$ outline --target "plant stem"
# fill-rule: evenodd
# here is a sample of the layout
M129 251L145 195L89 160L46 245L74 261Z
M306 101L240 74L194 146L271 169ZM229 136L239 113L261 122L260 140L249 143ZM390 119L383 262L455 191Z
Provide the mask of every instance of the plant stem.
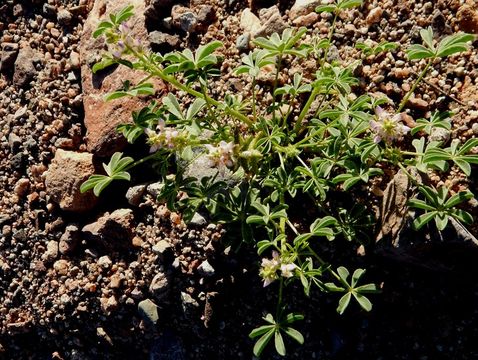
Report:
M296 122L294 129L295 134L298 134L301 129L302 122L305 117L310 109L311 106L316 97L319 93L320 91L318 87L314 88L309 97L308 100L304 106Z
M282 276L280 276L279 294L278 299L276 311L276 319L277 321L280 319L282 303L283 291L284 283L283 283L284 281Z
M275 117L275 112L276 108L275 104L276 96L275 92L276 92L278 82L279 74L282 62L282 55L281 53L278 57L277 66L275 77L273 85L272 95L273 97L272 103L273 109L273 120Z
M128 48L142 63L151 73L157 76L162 80L172 85L180 90L184 91L197 98L201 98L213 105L217 107L221 106L220 102L213 99L206 95L194 90L178 81L177 79L172 76L163 73L162 69L157 65L151 62L145 58L143 54L139 53L133 48ZM251 127L253 125L252 121L246 116L237 111L227 106L223 109L227 114L232 116L242 121Z
M309 245L307 248L307 249L316 259L322 266L326 266L327 264ZM333 270L329 267L327 267L327 269L337 280L341 281L340 276Z
M201 83L200 86L201 86L202 94L204 95L204 99L206 103L207 109L208 107L209 116L213 119L216 124L217 125L219 126L221 124L218 124L217 118L212 108L211 104L209 100L210 100L207 94L207 89L205 85Z
M400 113L408 101L411 96L414 92L416 88L423 78L430 67L434 59L435 58L431 58L415 82L412 87L402 100L397 110L397 113Z
M143 163L152 159L157 156L159 155L157 154L159 153L155 152L137 161L132 163L125 168L125 172L126 171L132 168L142 164Z
M253 119L254 123L256 120L256 95L255 93L256 79L254 76L252 79L252 103Z
M329 32L328 39L328 45L324 51L323 57L321 61L321 67L323 66L327 58L329 48L330 48L331 43L333 35L335 31L336 21L338 16L338 12L336 12L333 19L331 27Z

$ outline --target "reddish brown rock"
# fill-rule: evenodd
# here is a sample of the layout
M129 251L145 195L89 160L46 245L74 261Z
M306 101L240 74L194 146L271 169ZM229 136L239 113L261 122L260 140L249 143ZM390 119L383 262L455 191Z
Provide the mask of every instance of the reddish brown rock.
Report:
M58 149L52 162L46 174L45 183L48 194L53 201L59 204L60 208L64 210L76 212L82 212L90 210L95 206L97 199L91 191L82 194L80 191L81 184L89 178L89 176L95 173L95 168L93 164L93 156L88 153L80 153Z
M132 30L132 36L139 39L145 47L149 47L148 35L145 26L145 0L96 0L84 26L80 47L83 98L85 113L84 123L87 129L87 150L99 156L108 156L122 148L126 143L123 137L117 133L116 128L119 124L131 122L131 112L142 108L148 103L145 99L133 98L123 98L107 102L103 100L105 95L120 88L125 80L130 80L133 86L145 77L144 73L131 70L124 66L107 69L96 74L92 74L91 67L101 59L101 54L107 50L103 38L93 39L92 34L100 22L107 19L110 13L115 13L130 4L134 6L135 15L127 21ZM158 93L164 92L165 84L158 80L154 82Z
M458 22L459 20L459 25L461 30L466 32L478 34L478 10L474 9L470 6L466 5L462 5L457 14Z

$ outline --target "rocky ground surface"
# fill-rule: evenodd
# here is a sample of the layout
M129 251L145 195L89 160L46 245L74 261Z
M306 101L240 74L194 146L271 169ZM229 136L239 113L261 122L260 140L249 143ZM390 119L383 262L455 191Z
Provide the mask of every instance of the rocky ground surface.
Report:
M122 184L108 189L100 199L79 193L79 185L115 150L125 145L114 130L117 124L128 120L130 111L142 105L135 102L101 104L101 94L115 89L125 77L138 75L120 72L105 78L92 77L90 68L97 60L102 46L89 37L101 14L123 7L128 1L49 0L45 1L7 1L0 4L1 55L0 105L0 359L251 359L252 342L246 335L275 303L272 292L263 290L258 275L258 259L253 249L236 251L228 244L226 231L198 214L187 227L180 215L154 200L160 185L146 172L134 179L132 188ZM367 315L355 309L341 318L335 312L337 298L315 294L308 300L298 296L293 308L304 309L306 320L301 327L307 342L302 348L292 344L289 359L478 359L477 335L478 299L476 248L451 231L442 244L378 252L357 258L351 244L335 244L323 251L337 262L345 261L369 268L370 278L385 285L383 294L374 298L375 310ZM326 36L332 18L311 11L320 1L232 0L195 0L180 2L168 0L135 1L138 33L156 52L178 49L217 39L224 41L222 76L215 84L214 92L219 98L228 92L247 92L251 85L230 73L251 45L250 39L292 26L308 26L310 34ZM398 51L364 59L356 74L362 80L357 91L382 92L397 102L411 86L422 64L405 61L404 45L419 41L419 29L431 25L441 36L460 30L478 33L478 9L472 1L444 0L432 1L372 0L340 17L329 57L349 63L361 57L352 45L358 41L399 41L403 47ZM434 136L464 139L478 135L478 48L437 63L407 107L412 121L434 109L455 111L452 131ZM467 182L451 170L444 184L456 190L467 187L478 194L477 180ZM297 71L311 75L316 63L300 68L290 66L288 76ZM166 84L157 83L158 97L170 90ZM470 233L478 234L475 224ZM145 150L132 148L131 153Z

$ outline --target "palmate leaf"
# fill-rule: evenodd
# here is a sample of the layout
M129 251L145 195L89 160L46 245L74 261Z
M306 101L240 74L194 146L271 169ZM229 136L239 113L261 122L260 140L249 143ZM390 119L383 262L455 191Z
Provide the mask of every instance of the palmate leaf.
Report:
M466 51L469 47L468 42L472 41L476 38L475 35L474 35L461 32L448 36L441 40L437 48L437 57L445 57L459 52Z
M130 180L130 174L124 170L134 161L131 157L122 158L122 153L116 152L112 157L108 164L103 163L103 167L108 175L103 175L95 174L89 177L80 187L80 192L84 193L85 192L91 189L93 189L95 196L99 196L104 189L114 180Z

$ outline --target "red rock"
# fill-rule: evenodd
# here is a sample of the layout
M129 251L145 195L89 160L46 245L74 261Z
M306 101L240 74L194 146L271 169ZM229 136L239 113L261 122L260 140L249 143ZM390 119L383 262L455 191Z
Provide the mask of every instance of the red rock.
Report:
M478 34L478 11L467 5L462 5L457 13L457 17L459 22L459 26L461 30L466 32Z
M104 39L100 36L97 40L92 37L93 32L101 21L106 20L109 14L117 12L129 4L134 6L135 15L129 19L128 23L132 30L132 36L138 38L145 47L149 47L148 35L145 26L145 0L96 0L90 13L84 25L84 30L81 38L80 49L83 97L85 116L84 122L87 129L86 141L88 151L100 156L108 156L124 147L126 142L122 136L116 132L116 128L119 124L131 122L131 114L133 110L138 110L149 104L145 99L133 98L123 98L107 102L103 100L105 95L122 87L124 80L130 80L133 86L145 77L145 73L138 71L134 71L124 66L121 66L95 74L91 72L91 67L100 57L104 50ZM161 80L153 80L158 93L165 91L166 86Z

